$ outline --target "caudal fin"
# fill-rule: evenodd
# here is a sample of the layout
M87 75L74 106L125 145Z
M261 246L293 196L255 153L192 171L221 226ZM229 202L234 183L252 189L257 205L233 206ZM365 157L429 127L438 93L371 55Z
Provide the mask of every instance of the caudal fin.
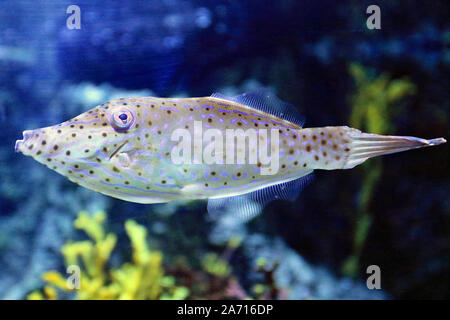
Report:
M428 140L420 138L408 136L393 136L383 135L364 133L353 128L348 135L352 140L351 149L344 168L352 168L370 158L383 155L419 148L439 145L447 141L443 138L437 138Z

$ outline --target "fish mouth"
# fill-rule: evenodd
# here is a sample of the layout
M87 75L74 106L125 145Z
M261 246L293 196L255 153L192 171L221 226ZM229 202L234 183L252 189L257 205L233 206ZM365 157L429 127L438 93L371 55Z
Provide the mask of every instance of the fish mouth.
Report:
M16 140L15 145L15 152L19 152L18 153L20 152L20 148L24 141L25 140Z
M16 140L15 145L15 152L22 152L22 148L28 139L30 139L33 135L33 131L31 130L26 130L22 132L23 138L24 139L18 140Z

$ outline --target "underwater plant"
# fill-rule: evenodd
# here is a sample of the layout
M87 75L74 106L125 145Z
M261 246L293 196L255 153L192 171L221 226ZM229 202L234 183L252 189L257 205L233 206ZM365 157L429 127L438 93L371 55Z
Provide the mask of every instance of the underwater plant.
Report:
M124 264L118 268L109 269L107 265L117 241L116 234L105 232L104 225L106 214L100 211L95 213L91 216L83 210L79 215L74 224L76 228L82 230L89 236L90 240L71 242L64 245L61 250L64 257L66 267L73 266L79 266L81 271L79 289L70 289L64 275L57 271L50 271L43 274L42 278L47 284L42 291L35 291L28 295L28 299L59 299L58 291L75 293L75 299L185 299L189 294L188 288L176 285L173 277L164 273L162 262L162 252L150 250L146 241L147 230L133 220L126 220L125 225L126 232L131 242L132 250L132 262Z
M392 119L398 114L402 107L401 101L404 97L414 94L416 89L413 83L407 79L392 79L390 75L386 73L376 76L374 70L368 69L356 63L352 63L348 69L355 83L356 89L354 93L350 96L351 109L350 122L352 126L378 134L386 134L395 130ZM382 173L382 163L378 157L370 162L366 162L361 166L362 178L361 189L357 206L357 216L354 229L353 250L352 254L347 258L342 267L343 273L348 276L356 276L358 272L359 262L359 258L365 243L372 221L372 214L370 213L369 206L372 200L373 194Z
M85 232L90 239L86 240L66 243L61 249L67 271L74 266L78 266L80 271L79 288L69 285L68 278L60 272L55 270L49 271L42 274L42 279L46 283L42 289L31 292L26 298L33 300L71 298L82 300L89 299L122 299L131 300L160 299L164 300L175 299L253 299L278 298L278 289L272 277L264 277L255 287L260 289L250 294L240 285L238 280L232 273L232 268L229 262L235 250L240 246L241 240L235 236L230 239L221 253L208 252L199 257L200 269L192 269L183 256L177 258L171 266L163 266L163 253L149 248L147 242L147 229L133 220L125 221L125 229L131 243L132 253L132 261L124 263L117 267L111 267L110 259L117 242L117 235L105 231L106 214L100 210L92 215L85 211L81 211L74 223L75 227ZM264 271L263 265L259 265L258 270L269 275L273 270Z

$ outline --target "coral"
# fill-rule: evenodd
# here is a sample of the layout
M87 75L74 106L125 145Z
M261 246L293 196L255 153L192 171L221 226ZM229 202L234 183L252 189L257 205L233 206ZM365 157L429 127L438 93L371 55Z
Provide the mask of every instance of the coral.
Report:
M241 244L241 239L233 236L227 243L221 253L209 252L201 256L200 261L201 269L196 269L190 268L188 264L182 258L166 271L171 274L174 275L179 283L189 288L190 292L189 298L194 299L250 299L256 297L246 292L232 272L233 270L230 264L230 261L235 251Z
M208 253L203 257L202 261L202 265L204 269L204 270L213 275L216 275L220 277L226 277L230 275L231 271L229 266L227 262L219 257L216 253Z
M58 299L58 291L67 292L75 292L76 299L183 299L189 295L189 290L184 287L176 286L173 277L165 275L162 263L162 252L149 250L146 240L147 230L132 220L127 220L125 224L126 232L131 242L132 250L132 263L124 263L121 267L109 269L108 263L117 241L117 236L111 233L106 233L103 225L107 215L100 211L91 216L83 210L74 223L75 227L82 230L89 236L90 240L66 243L61 250L67 267L74 266L80 266L80 285L78 290L71 288L63 275L57 271L50 271L43 274L42 278L47 283L42 292L36 291L28 295L28 299Z
M58 299L62 298L89 299L124 299L128 300L159 299L163 300L192 298L197 299L250 298L233 275L229 261L233 253L240 246L240 238L231 238L220 255L213 252L208 252L199 257L201 269L193 269L186 262L185 257L181 257L171 266L164 268L163 263L163 255L160 251L150 250L147 244L147 231L145 227L138 224L133 220L126 220L125 229L131 244L132 262L124 263L116 268L110 267L112 254L117 242L117 236L112 233L106 233L104 225L107 215L102 211L98 211L92 215L85 211L81 211L74 223L75 227L85 232L90 239L82 241L69 242L62 246L61 250L67 270L71 272L79 267L79 289L71 276L67 278L61 272L53 270L44 273L41 278L47 283L42 290L33 291L28 295L27 299Z
M356 86L356 92L350 97L352 108L350 119L350 126L372 133L385 134L394 131L392 119L399 111L401 106L398 102L404 97L415 93L415 87L409 80L403 79L392 79L388 74L383 73L375 78L373 70L369 70L358 64L351 64L349 69ZM353 247L353 252L344 263L342 267L343 273L348 276L356 276L359 264L359 258L369 231L371 224L372 216L369 210L369 206L372 199L372 195L382 172L382 163L380 159L374 159L369 162L364 163L361 167L363 174L361 192L360 190L357 212L357 219L355 227Z
M300 255L293 250L279 237L273 238L268 237L264 234L255 233L248 236L243 244L245 253L250 257L250 264L253 270L256 270L255 279L256 284L252 286L253 294L259 299L379 299L384 299L389 298L383 290L369 290L364 283L358 280L345 277L338 277L331 271L324 266L310 264Z

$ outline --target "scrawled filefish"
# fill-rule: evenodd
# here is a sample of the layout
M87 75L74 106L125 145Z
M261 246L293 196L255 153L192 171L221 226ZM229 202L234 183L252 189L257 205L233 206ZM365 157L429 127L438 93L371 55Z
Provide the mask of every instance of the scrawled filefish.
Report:
M265 203L274 199L295 199L300 189L308 180L313 170L320 169L328 170L352 168L372 157L418 148L437 145L447 142L442 138L428 140L406 136L387 136L365 133L359 130L345 126L310 128L302 128L303 121L297 114L294 107L283 102L266 90L260 90L230 98L219 94L200 98L171 98L141 97L113 100L98 106L70 120L54 126L23 132L23 139L16 142L15 150L31 157L82 186L115 198L140 203L157 203L186 199L209 199L208 210L214 212L232 210L249 217L259 211Z

